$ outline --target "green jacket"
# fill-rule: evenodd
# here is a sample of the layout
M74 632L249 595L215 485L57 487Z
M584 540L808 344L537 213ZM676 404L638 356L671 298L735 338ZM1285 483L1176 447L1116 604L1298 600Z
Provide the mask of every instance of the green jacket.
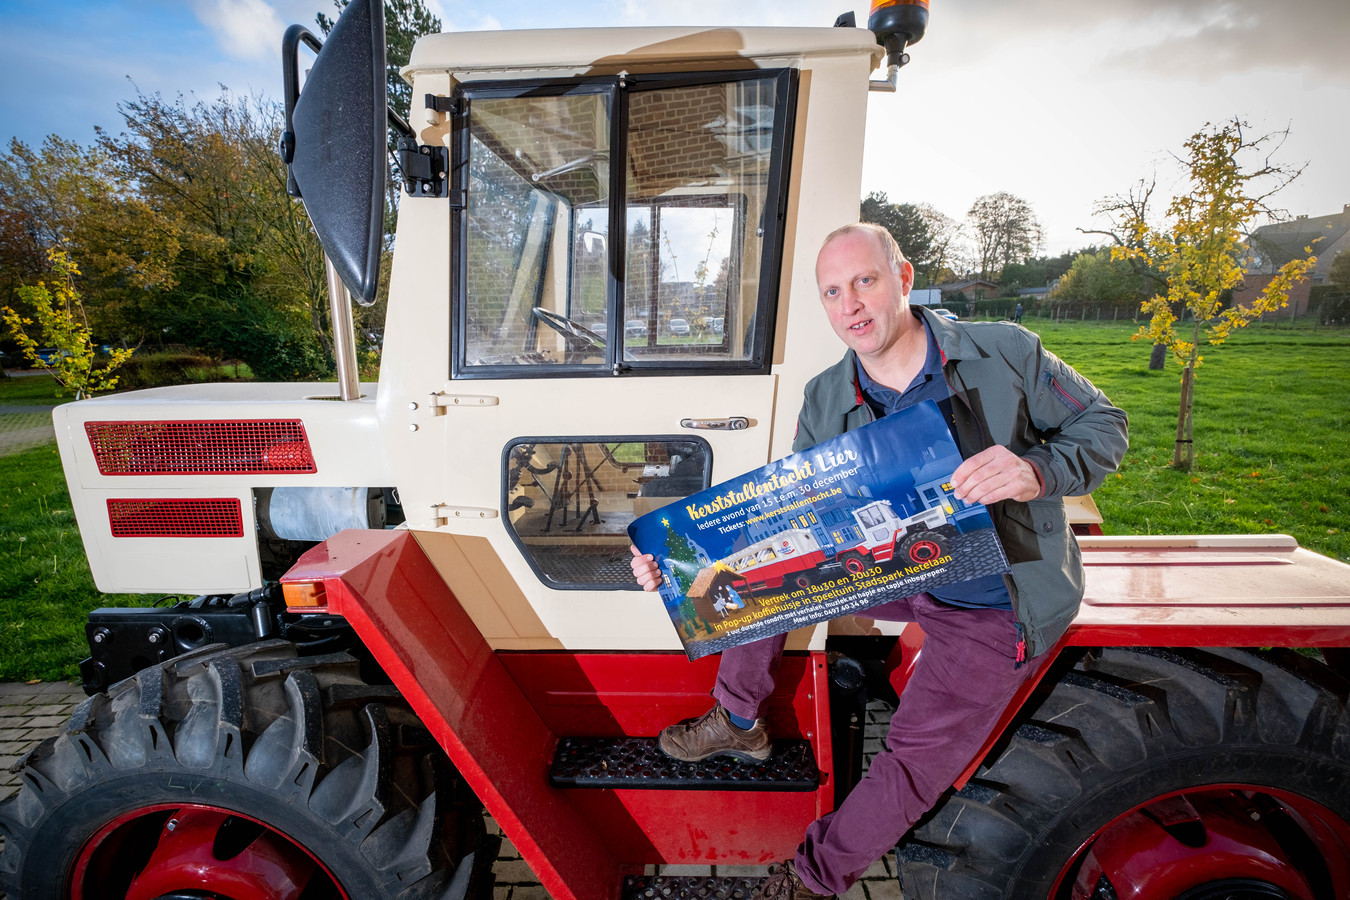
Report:
M1005 446L1035 466L1044 487L1040 497L1029 502L1001 501L988 508L1011 565L1011 576L1005 576L1015 613L1026 631L1029 657L1046 651L1062 636L1078 610L1083 593L1083 572L1079 548L1067 522L1062 497L1092 492L1119 464L1128 446L1126 416L1101 391L1042 346L1037 335L1011 323L956 323L921 309L942 353L944 374L953 394L955 428L964 458L996 444ZM814 378L806 387L793 449L798 451L875 420L856 383L856 356L850 349L841 361Z

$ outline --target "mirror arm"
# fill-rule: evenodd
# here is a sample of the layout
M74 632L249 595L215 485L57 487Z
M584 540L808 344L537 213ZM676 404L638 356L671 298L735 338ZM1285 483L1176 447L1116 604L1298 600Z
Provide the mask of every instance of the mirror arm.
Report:
M324 252L325 272L329 296L335 366L340 401L360 400L359 365L355 344L355 334L351 295L347 287L338 274L329 256Z
M415 139L416 135L409 123L391 107L387 107L387 118L390 126L402 137Z
M282 51L284 110L283 126L278 149L280 155L287 168L287 193L294 198L300 198L301 194L289 167L294 158L295 140L293 128L293 112L299 96L299 75L298 56L299 46L302 42L317 54L322 47L322 42L304 26L296 24L289 27L284 34Z

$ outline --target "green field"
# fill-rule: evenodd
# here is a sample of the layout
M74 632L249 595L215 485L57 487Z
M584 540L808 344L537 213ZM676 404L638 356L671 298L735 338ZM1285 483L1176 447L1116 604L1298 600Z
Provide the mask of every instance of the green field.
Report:
M1294 536L1301 545L1343 561L1350 561L1350 537L1345 526L1350 495L1350 470L1343 461L1350 444L1350 333L1343 331L1300 332L1257 325L1243 331L1219 348L1204 347L1204 362L1198 371L1195 407L1195 467L1189 474L1170 467L1176 431L1180 368L1170 358L1163 372L1147 371L1148 345L1129 341L1130 325L1033 324L1043 343L1095 382L1129 415L1131 446L1122 467L1094 496L1102 512L1107 534L1285 533Z
M136 606L154 598L99 594L94 586L72 511L54 442L0 458L0 681L75 679L78 661L88 655L83 626L87 613L98 606Z
M1130 416L1131 448L1119 472L1094 494L1109 534L1287 533L1309 548L1350 563L1350 536L1346 525L1350 472L1344 460L1350 441L1350 330L1297 331L1258 325L1241 332L1221 348L1207 348L1196 387L1195 471L1183 474L1171 468L1180 369L1170 360L1162 372L1147 371L1148 346L1129 341L1129 324L1087 323L1052 324L1028 319L1046 345L1101 387ZM0 680L74 678L77 661L86 654L82 622L91 608L151 602L148 598L100 595L93 587L53 443L0 457ZM37 377L0 380L0 427L26 425L35 413L5 413L5 407L58 402L50 379Z

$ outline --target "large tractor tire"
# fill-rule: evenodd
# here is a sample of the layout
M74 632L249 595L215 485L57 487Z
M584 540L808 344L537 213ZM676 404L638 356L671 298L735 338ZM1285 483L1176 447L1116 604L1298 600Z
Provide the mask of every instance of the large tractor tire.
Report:
M949 552L949 544L947 538L935 531L923 531L909 536L903 540L896 555L913 564L921 564L928 563L946 556Z
M867 570L873 563L870 557L857 551L847 551L836 557L848 574L857 575Z
M998 756L959 792L951 792L896 849L905 900L992 900L996 898L1186 900L1330 900L1350 896L1350 721L1347 682L1313 659L1285 650L1266 651L1110 648L1085 654L1055 685Z
M64 734L41 743L22 763L20 792L0 807L0 886L12 900L106 900L196 897L218 900L455 900L491 896L492 851L485 837L481 808L426 730L393 688L363 683L355 660L345 654L299 658L291 643L275 641L234 649L207 648L143 671L80 705Z

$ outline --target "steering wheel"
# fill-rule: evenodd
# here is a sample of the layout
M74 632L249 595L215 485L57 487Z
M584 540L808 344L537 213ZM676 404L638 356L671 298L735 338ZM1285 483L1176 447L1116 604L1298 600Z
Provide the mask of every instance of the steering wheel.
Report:
M602 336L566 317L536 306L532 311L533 316L563 336L566 342L568 351L606 350L606 339Z

